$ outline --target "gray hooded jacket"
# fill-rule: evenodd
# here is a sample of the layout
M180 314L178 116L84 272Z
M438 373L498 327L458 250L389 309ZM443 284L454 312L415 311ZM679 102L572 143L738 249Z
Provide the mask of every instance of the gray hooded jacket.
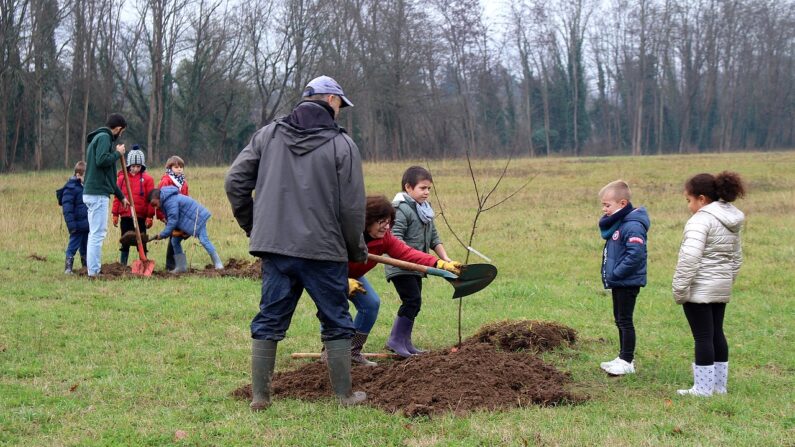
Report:
M360 152L355 144L339 126L302 129L294 126L286 116L256 131L249 144L240 153L226 175L225 189L235 217L240 225L250 236L250 253L256 256L271 253L316 260L365 262L367 253L363 235L365 220L365 195Z
M741 211L731 204L721 201L715 201L703 207L690 218L685 227L677 265L673 280L673 293L675 301L679 304L687 302L696 303L729 303L733 283L736 278L742 262L742 253L740 233L745 217Z

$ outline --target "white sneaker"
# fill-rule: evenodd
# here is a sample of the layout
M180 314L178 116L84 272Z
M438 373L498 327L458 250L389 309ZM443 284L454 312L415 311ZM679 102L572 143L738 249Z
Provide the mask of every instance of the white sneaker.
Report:
M610 364L605 368L603 368L609 375L614 376L618 376L635 373L634 362L629 363L619 358L614 363Z
M621 361L620 357L616 357L616 358L610 361L600 363L600 368L604 370L605 370L611 365L617 363L620 359Z

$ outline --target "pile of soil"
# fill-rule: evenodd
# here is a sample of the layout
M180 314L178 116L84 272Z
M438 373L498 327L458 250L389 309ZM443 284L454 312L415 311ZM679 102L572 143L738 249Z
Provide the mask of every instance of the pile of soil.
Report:
M224 270L215 270L212 264L205 265L203 269L194 268L190 268L188 272L177 274L173 274L165 270L163 264L156 261L156 270L152 273L152 277L157 278L173 278L186 275L190 276L213 277L236 277L253 279L257 280L261 279L261 262L259 259L252 261L239 260L231 257L226 263ZM140 276L132 274L131 267L132 263L137 259L133 253L130 260L130 265L125 266L118 262L102 265L100 279L107 280L114 280L128 278L139 278ZM86 275L87 271L85 267L79 269L75 269L74 273L78 275Z
M581 402L584 398L566 389L572 381L569 374L558 370L530 353L549 350L563 343L573 343L574 339L560 336L556 346L551 337L545 339L544 343L520 348L523 352L501 350L490 341L479 342L472 336L457 350L447 349L433 351L404 360L380 362L378 367L355 366L352 371L353 388L368 393L366 404L393 413L400 413L408 417L429 416L450 412L457 415L462 415L474 410L497 410L536 405L555 405ZM272 383L274 397L313 400L325 399L333 396L325 363L317 361L295 370L275 374ZM533 334L540 333L560 334L562 328L575 335L575 330L553 323L537 322L515 322L505 321L483 327L496 332L499 325L509 328L508 332L523 340L539 339ZM232 397L251 400L251 386L245 385L232 392Z
M506 320L492 323L483 326L470 338L464 343L488 343L508 351L529 351L539 353L553 349L565 343L572 346L576 341L576 331L566 326L551 322L524 320L517 321Z

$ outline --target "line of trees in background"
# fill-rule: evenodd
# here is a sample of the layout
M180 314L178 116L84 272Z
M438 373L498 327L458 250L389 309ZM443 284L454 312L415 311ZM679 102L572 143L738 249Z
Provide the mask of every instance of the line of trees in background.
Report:
M254 131L294 106L309 79L324 73L337 79L356 106L343 112L342 121L369 160L454 157L469 152L473 157L678 153L795 147L795 0L508 0L487 16L479 0L132 0L0 0L0 171L68 166L84 156L86 135L112 112L125 113L129 126L124 141L143 145L152 164L176 153L197 164L228 163L246 144Z

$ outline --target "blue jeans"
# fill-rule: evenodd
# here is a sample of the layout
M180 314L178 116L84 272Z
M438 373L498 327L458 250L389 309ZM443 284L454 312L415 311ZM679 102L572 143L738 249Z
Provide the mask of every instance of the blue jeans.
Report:
M349 298L356 309L357 313L354 319L354 326L356 331L362 333L369 334L373 327L377 319L380 306L380 298L374 289L364 276L357 279L362 284L367 293L357 293L353 296Z
M89 276L94 276L100 273L101 267L101 256L102 244L107 233L109 198L108 196L94 195L89 195L83 194L83 200L88 209L89 232L87 244L87 267Z
M342 262L313 260L274 254L267 254L262 257L262 276L263 280L259 313L251 321L251 333L253 339L279 341L284 338L299 300L305 288L317 307L317 316L321 323L321 337L323 341L352 338L355 332L353 322L349 311L347 295L347 262Z
M206 224L196 228L196 233L195 235L208 253L212 257L216 254L216 250L210 240L207 233ZM173 249L173 253L176 255L185 253L184 252L181 245L183 238L179 237L170 237L170 243Z
M79 252L82 260L87 263L87 245L89 233L87 232L76 232L70 234L68 245L66 249L66 258L73 258L79 250Z

